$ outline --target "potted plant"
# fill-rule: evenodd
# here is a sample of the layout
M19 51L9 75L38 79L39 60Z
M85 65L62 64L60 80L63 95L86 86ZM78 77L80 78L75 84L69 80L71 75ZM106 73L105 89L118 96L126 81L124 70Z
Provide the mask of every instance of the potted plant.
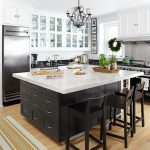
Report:
M110 69L110 61L106 56L105 54L100 54L99 59L99 65L103 67L105 69L111 70Z
M112 70L117 70L117 62L116 64L117 60L117 59L115 55L112 55L110 59Z
M109 47L112 52L113 53L118 52L120 50L121 46L121 42L117 41L117 39L115 38L111 39L108 41L108 43ZM117 70L117 60L116 55L112 54L111 60L109 61L111 61L112 69Z

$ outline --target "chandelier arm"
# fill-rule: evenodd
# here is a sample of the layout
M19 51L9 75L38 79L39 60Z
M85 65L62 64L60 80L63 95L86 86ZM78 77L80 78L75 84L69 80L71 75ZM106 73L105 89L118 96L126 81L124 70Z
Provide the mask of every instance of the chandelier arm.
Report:
M80 5L80 0L78 0L78 8Z

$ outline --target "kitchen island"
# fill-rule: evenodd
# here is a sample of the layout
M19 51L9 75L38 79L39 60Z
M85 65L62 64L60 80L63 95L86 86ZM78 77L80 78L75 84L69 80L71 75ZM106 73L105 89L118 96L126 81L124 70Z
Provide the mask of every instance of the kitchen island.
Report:
M93 97L103 95L107 89L109 93L113 93L120 90L121 86L120 81L126 79L128 79L143 75L143 73L141 72L130 71L120 70L119 73L104 73L94 72L92 68L94 66L89 65L86 70L86 75L80 76L74 75L71 71L66 69L63 77L56 79L46 79L46 76L42 75L33 75L29 72L23 73L16 73L12 76L20 80L21 104L21 114L25 116L30 122L34 124L44 132L56 140L60 142L64 140L66 136L66 132L67 106L80 102L86 101L89 97ZM72 136L82 132L83 130L83 123L79 121L76 121L76 118L72 118L71 125L71 134ZM92 125L98 120L91 120Z

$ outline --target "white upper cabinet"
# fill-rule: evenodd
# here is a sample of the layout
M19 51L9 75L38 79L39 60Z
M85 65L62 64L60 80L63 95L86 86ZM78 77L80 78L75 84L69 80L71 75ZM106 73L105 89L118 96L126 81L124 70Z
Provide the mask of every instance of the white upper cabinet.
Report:
M139 27L138 12L134 11L130 12L127 14L127 35L130 36L136 36L138 33Z
M4 11L3 16L3 24L5 25L9 25L24 26L28 26L30 25L29 21L30 21L29 17L30 19L29 14L29 10L20 8L10 7L5 7L3 13Z
M144 35L147 36L145 35L150 35L150 8L148 7L144 8L140 8L132 10L131 9L129 10L123 11L125 12L120 12L119 15L119 38L128 37L135 37Z
M89 36L90 32L90 28L89 23L87 23L80 29L79 29L73 25L71 21L66 18L66 17L53 14L48 14L37 12L31 12L31 39L31 43L30 41L32 51L41 51L46 50L59 51L57 50L64 51L62 50L66 51L66 50L70 51L74 50L77 51L81 50L82 51L89 51L90 49L89 40L90 40Z
M122 14L120 15L119 16L119 36L122 37L126 37L127 35L127 14Z

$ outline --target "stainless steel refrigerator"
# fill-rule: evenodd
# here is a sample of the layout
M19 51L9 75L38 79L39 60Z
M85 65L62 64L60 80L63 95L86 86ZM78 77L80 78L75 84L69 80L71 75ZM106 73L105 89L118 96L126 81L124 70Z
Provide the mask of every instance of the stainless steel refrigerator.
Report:
M12 77L13 72L14 73L23 72L28 72L29 70L29 28L24 27L6 26L4 24L2 35L3 33L2 40L2 84L3 102L3 106L8 105L19 102L20 100L20 87L19 80L16 79Z

